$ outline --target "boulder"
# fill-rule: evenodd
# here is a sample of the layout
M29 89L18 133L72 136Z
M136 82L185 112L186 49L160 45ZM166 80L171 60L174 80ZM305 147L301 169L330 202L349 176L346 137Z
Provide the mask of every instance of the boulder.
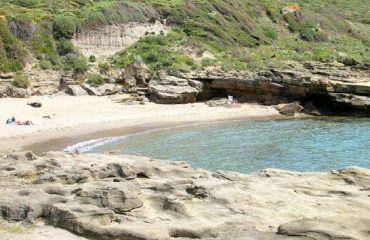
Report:
M127 105L143 105L150 101L149 100L149 99L144 96L139 96L136 94L119 94L121 95L116 95L111 99L113 102L122 104Z
M9 29L11 33L19 39L20 39L25 42L30 42L34 36L35 33L37 29L37 25L34 25L33 21L26 18L12 18L8 23Z
M360 63L356 60L352 58L344 58L346 59L342 59L344 60L342 61L345 66L355 66L359 64Z
M3 184L0 189L1 196L0 199L0 217L10 220L17 221L25 221L32 222L44 215L44 211L48 205L61 200L60 196L51 199L48 194L40 189L35 188L27 186L20 186L14 185L10 188L6 188ZM24 172L18 175L24 178L31 177Z
M192 80L188 80L189 85L194 88L197 89L200 93L203 90L205 83L201 82L202 81Z
M210 107L223 107L227 105L228 103L228 99L226 98L214 98L216 99L212 99L206 102L206 104Z
M149 81L150 77L150 73L148 67L141 61L137 61L134 63L126 66L122 74L123 76L124 83L130 86L143 85L147 85Z
M34 204L36 205L30 204L24 203L24 204L17 202L12 202L14 203L9 203L5 205L0 204L0 209L2 213L2 216L7 219L17 221L34 221L38 218L42 216L43 212L41 205Z
M191 103L195 102L198 94L199 94L199 90L189 85L188 80L179 78L172 76L168 76L160 81L151 81L149 85L149 89L150 99L156 103L169 104L178 104Z
M79 85L68 85L66 90L65 92L70 95L73 96L82 96L89 95L85 89Z
M192 103L196 101L196 97L198 93L198 91L194 88L190 87L168 86L159 85L155 86L152 86L149 88L150 92L150 99L157 103L168 104L177 104Z
M93 225L93 222L107 222L105 221L111 222L114 217L114 212L106 208L100 208L92 205L84 204L69 204L59 203L53 205L49 211L48 216L48 221L55 226L63 228L74 231L78 233L86 233L90 232L85 229L97 225L96 223Z
M294 103L284 104L277 105L276 108L279 112L280 114L288 116L294 116L301 113L303 110L304 109L299 103L295 102Z
M61 75L59 71L51 70L44 70L36 67L32 67L27 65L25 68L25 74L30 83L30 86L33 97L35 95L48 95L55 94L60 88L59 89L61 82Z
M113 95L117 93L122 92L122 87L118 85L114 84L104 84L100 86L95 87L88 84L83 84L82 87L86 92L90 95L100 96Z
M0 97L20 98L28 98L31 96L31 92L30 89L17 88L13 86L9 85L8 86L2 87L0 87Z
M20 160L24 160L22 161L27 160L32 161L37 159L36 155L31 152L32 151L28 151L26 152L10 153L6 155L6 158L13 159L15 161Z

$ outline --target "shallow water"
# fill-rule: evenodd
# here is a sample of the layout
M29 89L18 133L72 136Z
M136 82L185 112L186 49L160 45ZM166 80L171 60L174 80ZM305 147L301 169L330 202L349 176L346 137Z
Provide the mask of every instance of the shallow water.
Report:
M104 145L93 148L90 152L102 152L119 150L125 153L131 153L140 154L154 158L187 161L192 167L213 170L230 170L248 173L267 168L276 168L300 171L326 171L355 165L370 168L370 119L347 119L302 119L258 121L239 121L187 127L171 129L144 134L111 141Z

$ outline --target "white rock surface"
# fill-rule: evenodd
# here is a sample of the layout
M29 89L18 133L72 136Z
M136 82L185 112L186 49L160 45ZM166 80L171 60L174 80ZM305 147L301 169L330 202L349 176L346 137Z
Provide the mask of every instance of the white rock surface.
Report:
M40 218L56 227L65 229L83 236L89 236L99 239L190 239L194 238L209 239L350 239L368 240L370 236L370 170L354 167L327 173L302 173L271 169L248 175L239 174L234 172L195 170L183 162L153 160L145 157L116 155L49 153L39 157L29 153L18 153L10 152L1 156L0 165L0 213L4 219L33 222Z
M157 21L155 24L147 23L138 23L132 22L125 24L106 26L102 28L83 32L75 35L72 41L81 51L86 57L93 55L99 58L104 58L112 55L133 43L137 41L142 37L143 37L147 34L153 34L157 35L161 33L166 34L169 28Z

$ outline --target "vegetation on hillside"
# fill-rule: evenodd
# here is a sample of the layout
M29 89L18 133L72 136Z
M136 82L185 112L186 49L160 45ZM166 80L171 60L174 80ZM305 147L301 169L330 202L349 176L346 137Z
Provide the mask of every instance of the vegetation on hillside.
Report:
M122 67L140 58L149 65L150 69L165 68L185 71L218 64L225 70L234 69L259 68L267 66L284 67L282 62L289 60L342 61L347 58L352 58L359 62L370 63L370 0L336 0L295 0L301 8L300 13L281 14L281 9L293 2L285 0L120 0L2 0L0 4L0 71L21 71L28 56L32 55L38 59L42 69L62 69L73 70L79 74L88 70L87 59L78 52L70 40L74 33L83 29L89 29L116 23L125 23L130 21L143 22L149 19L166 19L168 24L174 28L169 35L148 36L117 54L113 59L115 66ZM195 49L200 53L208 51L213 54L215 58L206 58L197 63L182 50L187 48Z

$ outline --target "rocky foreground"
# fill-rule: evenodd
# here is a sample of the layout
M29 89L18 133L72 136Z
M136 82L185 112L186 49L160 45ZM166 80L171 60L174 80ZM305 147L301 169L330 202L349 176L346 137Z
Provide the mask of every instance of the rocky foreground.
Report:
M47 153L42 156L36 156L31 153L21 153L9 152L0 155L0 216L7 220L31 222L42 219L47 224L62 228L88 238L99 239L190 239L194 238L209 239L370 239L370 170L354 167L327 173L302 173L271 169L248 175L231 172L213 172L193 169L183 162L161 161L137 156L86 154L81 155L56 152Z

